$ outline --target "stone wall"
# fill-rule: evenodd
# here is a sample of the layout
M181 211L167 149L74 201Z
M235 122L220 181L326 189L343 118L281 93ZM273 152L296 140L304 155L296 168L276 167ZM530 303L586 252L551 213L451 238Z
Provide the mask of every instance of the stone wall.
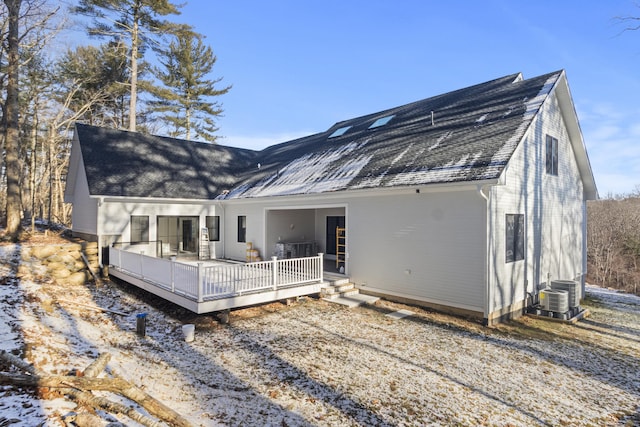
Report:
M65 244L51 244L32 246L22 246L21 251L22 262L18 272L21 277L29 275L50 277L61 283L68 283L81 284L90 279L91 275L82 257L83 252L88 261L92 272L97 275L99 274L98 253L98 242L80 242Z

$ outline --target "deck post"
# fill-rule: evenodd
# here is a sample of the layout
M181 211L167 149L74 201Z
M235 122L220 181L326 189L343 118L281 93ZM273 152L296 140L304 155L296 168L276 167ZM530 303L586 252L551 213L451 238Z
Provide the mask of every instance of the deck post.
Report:
M277 256L272 256L273 265L272 270L273 289L276 290L278 285L277 281L278 273L278 260Z
M202 262L198 262L200 263L197 263L198 267L197 277L198 285L197 283L198 288L197 293L198 291L198 303L203 302L203 290L204 282L203 284L204 272L204 265Z
M143 280L144 278L144 251L140 251L140 276Z
M323 259L323 253L318 253L319 270L320 282L323 282L323 272L324 268Z
M170 258L171 265L170 272L171 270L170 276L171 274L171 292L174 293L175 293L175 258L173 257Z

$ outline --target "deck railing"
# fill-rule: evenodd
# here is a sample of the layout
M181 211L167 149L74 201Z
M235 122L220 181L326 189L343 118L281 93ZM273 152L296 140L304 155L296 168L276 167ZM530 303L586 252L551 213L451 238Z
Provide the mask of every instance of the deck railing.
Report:
M208 265L202 261L194 265L172 260L162 259L113 247L109 247L109 258L112 268L144 281L172 292L200 302L213 299L226 298L251 293L323 281L323 254L312 257L289 259L278 259L274 257L269 261L265 261L242 264L220 264Z

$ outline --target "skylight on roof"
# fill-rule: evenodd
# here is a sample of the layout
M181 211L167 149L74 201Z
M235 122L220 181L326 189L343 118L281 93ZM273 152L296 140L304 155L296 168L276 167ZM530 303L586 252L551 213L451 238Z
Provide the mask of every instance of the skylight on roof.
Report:
M378 119L371 124L368 129L371 129L383 126L387 124L395 115L390 115Z
M342 135L346 133L352 126L345 126L335 130L330 136L329 134L329 138L337 137Z

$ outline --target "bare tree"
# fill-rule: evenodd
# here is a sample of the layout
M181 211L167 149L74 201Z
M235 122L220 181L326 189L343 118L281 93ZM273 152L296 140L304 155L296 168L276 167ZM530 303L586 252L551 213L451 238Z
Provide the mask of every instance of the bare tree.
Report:
M3 0L7 10L8 27L7 40L7 73L6 98L3 108L3 117L5 146L7 190L6 211L6 237L11 240L17 240L21 229L20 167L19 156L19 90L18 85L20 60L19 49L19 23L22 0Z
M640 282L640 198L633 194L628 196L588 202L588 267L590 280L594 280L599 285L615 288L630 292L637 293Z
M636 16L618 16L615 18L619 23L624 24L625 28L622 31L633 31L640 30L640 17Z

